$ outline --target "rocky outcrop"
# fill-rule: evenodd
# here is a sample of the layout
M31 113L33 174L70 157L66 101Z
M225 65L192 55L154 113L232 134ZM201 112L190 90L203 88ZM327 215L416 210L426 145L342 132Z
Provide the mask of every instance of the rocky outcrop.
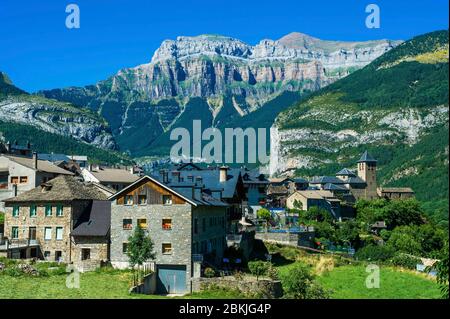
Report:
M193 37L178 37L174 40L165 40L157 50L149 63L121 70L115 75L94 85L79 88L75 87L45 91L38 93L48 98L72 103L81 107L87 107L103 116L109 123L113 134L122 150L133 152L129 142L138 138L142 146L151 145L181 117L189 100L200 97L207 103L213 119L220 118L225 97L231 97L234 110L238 116L244 116L257 109L283 91L315 91L362 67L385 52L396 46L399 42L386 40L359 42L324 41L298 33L293 33L276 41L272 40L263 40L254 46L233 38L214 35L204 35ZM142 116L133 116L137 104L140 108ZM143 130L153 133L143 135Z
M66 136L70 136L78 140L106 149L117 149L116 144L110 132L106 122L97 115L91 112L81 110L70 105L63 103L26 95L21 95L17 96L11 96L0 101L0 120L6 122L12 122L30 125L48 132Z
M376 145L414 144L422 138L431 128L446 124L449 118L448 106L439 106L419 109L415 108L381 109L367 111L363 110L355 112L345 112L341 109L323 108L305 112L298 121L309 121L309 123L316 123L320 120L321 125L313 125L290 129L285 129L277 127L283 120L283 116L290 116L283 113L271 130L271 146L270 173L274 175L279 174L292 174L295 169L304 168L312 168L331 163L331 155L338 154L343 150L371 144ZM360 123L360 125L351 127L353 123ZM315 154L311 154L312 148ZM323 154L331 154L324 157Z

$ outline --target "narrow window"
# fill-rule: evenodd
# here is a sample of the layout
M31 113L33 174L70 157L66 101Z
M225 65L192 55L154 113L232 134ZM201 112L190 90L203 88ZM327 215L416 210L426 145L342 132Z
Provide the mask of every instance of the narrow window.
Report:
M162 253L165 254L172 254L172 244L170 243L163 243L162 246Z
M25 184L28 183L28 177L26 176L21 176L20 179L19 183L21 184Z
M132 228L132 219L123 219L123 229L126 230L131 230Z
M47 216L47 217L52 215L52 206L50 205L46 205L45 208L45 216Z
M163 219L162 222L162 228L165 230L171 230L172 228L172 219L170 219L166 218L168 219Z
M56 240L62 240L63 238L63 227L56 227Z
M52 238L52 231L51 227L45 227L44 230L44 239L47 240L51 240Z
M63 206L61 205L57 205L56 210L56 216L60 217L63 216Z
M166 205L172 205L172 195L163 195L163 204Z
M147 204L147 196L145 195L138 195L138 201L139 205L143 205Z
M12 239L18 239L19 231L19 230L17 226L13 226L15 227L12 227L11 235Z
M125 195L125 205L133 205L133 196L131 195Z
M36 205L30 205L30 217L36 217Z
M12 216L14 217L18 217L19 215L19 206L13 206Z
M15 185L19 184L19 177L17 176L11 176L11 184L17 184Z
M55 261L60 262L62 261L62 251L55 251Z
M128 243L123 243L122 246L122 251L125 255L127 253L128 247Z

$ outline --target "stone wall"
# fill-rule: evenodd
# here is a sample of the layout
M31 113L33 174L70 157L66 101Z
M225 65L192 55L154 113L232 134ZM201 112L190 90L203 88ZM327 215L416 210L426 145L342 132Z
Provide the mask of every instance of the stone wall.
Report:
M109 260L109 238L104 237L90 236L84 236L82 237L78 236L72 238L71 253L72 260L76 266L78 264L83 264L89 261L86 260L84 261L81 260L82 253L82 249L90 249L90 261L100 264Z
M220 287L228 289L238 290L242 293L260 298L268 298L270 299L282 297L283 293L281 282L278 280L273 280L264 278L257 280L252 277L238 279L233 276L223 276L225 277L203 278L192 278L192 287L193 291L201 291L216 287Z
M151 273L145 276L144 275L143 283L140 284L136 286L131 287L129 291L131 293L148 294L152 294L156 293L157 282L157 278L156 273Z
M286 233L262 232L257 232L254 239L261 239L259 240L270 242L282 244L294 246L306 246L310 247L312 245L311 240L315 238L315 233L313 230L312 232L290 233L286 232Z
M124 268L128 267L128 257L123 251L123 244L128 242L128 238L133 234L134 227L138 227L137 219L146 219L148 232L154 244L154 251L156 255L155 262L159 265L186 265L186 284L189 288L191 273L191 261L192 249L191 245L192 233L192 217L190 204L159 205L117 205L114 201L111 206L112 211L111 216L111 264L117 268ZM166 230L162 228L162 220L166 218L172 219L172 230ZM162 243L168 243L172 244L172 252L169 254L162 254ZM132 219L133 229L127 230L123 229L123 219Z
M20 205L18 217L12 217L12 207L6 207L5 216L5 232L4 236L9 239L12 239L11 232L14 226L19 228L18 240L25 240L29 238L29 227L36 227L36 238L40 245L40 253L43 255L45 251L51 252L47 260L55 261L55 251L62 251L62 261L66 263L70 262L70 234L72 226L71 220L72 206L64 203L62 216L56 216L56 204L52 203L52 216L45 216L45 206L40 203L36 203L36 217L30 217L30 203L25 203L27 204ZM52 236L50 240L44 240L44 231L45 227L51 227L52 231ZM62 240L56 240L56 227L63 227L63 235ZM26 256L28 259L30 256Z

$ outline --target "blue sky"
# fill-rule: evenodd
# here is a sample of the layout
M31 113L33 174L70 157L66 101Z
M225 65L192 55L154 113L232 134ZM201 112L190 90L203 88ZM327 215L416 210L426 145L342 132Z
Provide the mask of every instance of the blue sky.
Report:
M180 35L221 34L238 38L250 44L257 44L262 38L277 39L293 31L303 32L319 38L334 40L407 39L419 34L440 29L448 29L448 0L411 1L399 0L343 0L339 1L325 0L308 1L294 0L264 0L254 1L236 0L144 1L122 0L45 0L36 1L0 0L0 70L8 73L17 86L31 92L41 89L92 84L115 73L120 69L148 62L163 39L172 39ZM369 29L365 27L365 7L371 3L378 4L381 12L381 29ZM69 3L76 3L80 9L80 29L67 29L65 25L66 14L65 9Z

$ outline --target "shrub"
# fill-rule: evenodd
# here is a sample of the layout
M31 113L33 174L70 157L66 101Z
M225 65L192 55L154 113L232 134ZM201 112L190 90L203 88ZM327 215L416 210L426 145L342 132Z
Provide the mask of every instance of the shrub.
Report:
M374 245L369 245L360 249L356 252L355 256L358 260L377 261L385 261L390 259L394 256L395 252L390 246L382 245L384 246Z
M299 263L296 263L294 267L283 277L283 289L285 292L285 296L289 298L302 299L306 299L308 295L308 291L313 283L314 276L311 274L310 269L306 266Z
M260 275L261 276L266 275L270 266L270 263L262 261L251 261L249 262L248 263L248 267L251 273L257 277L257 281Z
M412 256L404 254L397 254L391 259L391 263L396 266L402 267L410 269L415 269L417 264L421 262L419 258Z
M6 275L13 277L19 277L24 275L24 274L21 269L17 268L19 267L13 266L15 267L8 267L2 272Z
M212 268L208 267L204 270L204 273L205 277L210 278L211 278L215 276L215 272Z

